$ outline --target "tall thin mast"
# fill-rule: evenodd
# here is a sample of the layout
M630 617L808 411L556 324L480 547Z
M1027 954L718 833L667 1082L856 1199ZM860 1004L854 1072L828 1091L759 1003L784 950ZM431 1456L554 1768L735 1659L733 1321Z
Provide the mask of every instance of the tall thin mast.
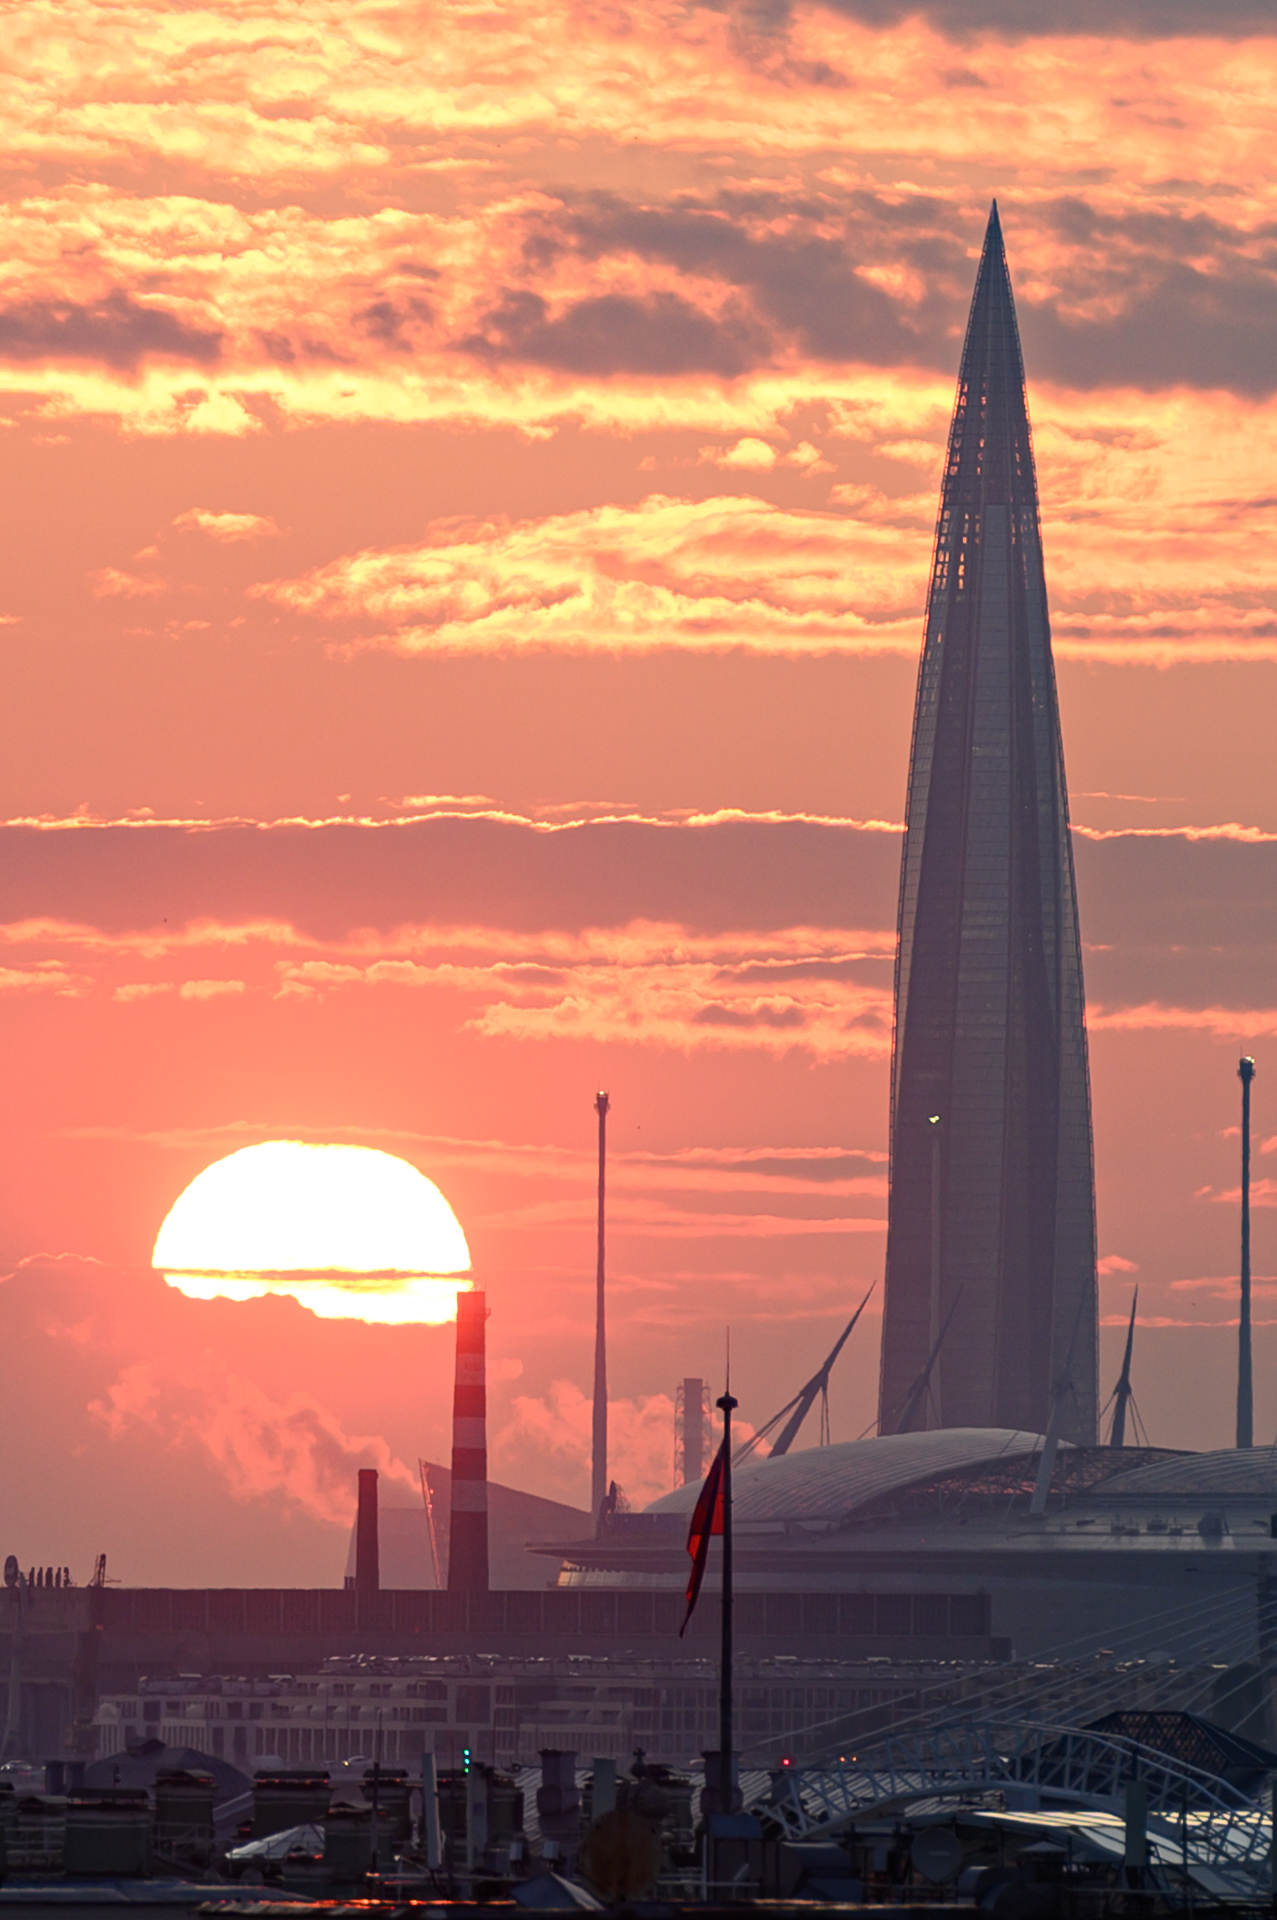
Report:
M936 1114L929 1117L931 1133L931 1253L929 1336L929 1349L936 1356L933 1362L934 1402L937 1410L934 1424L938 1427L944 1424L940 1410L941 1386L939 1375L939 1349L941 1318L941 1187L942 1177L940 1116ZM923 1424L929 1428L933 1424L929 1409Z
M605 1295L605 1201L606 1119L610 1103L607 1091L598 1091L594 1105L598 1118L597 1266L596 1285L596 1337L594 1367L591 1504L596 1524L608 1492L607 1440L608 1436Z
M1255 1063L1252 1057L1242 1057L1237 1071L1242 1085L1241 1155L1241 1248L1239 1342L1239 1365L1236 1444L1239 1449L1253 1447L1253 1388L1251 1331L1250 1183L1250 1118L1251 1084L1255 1075Z

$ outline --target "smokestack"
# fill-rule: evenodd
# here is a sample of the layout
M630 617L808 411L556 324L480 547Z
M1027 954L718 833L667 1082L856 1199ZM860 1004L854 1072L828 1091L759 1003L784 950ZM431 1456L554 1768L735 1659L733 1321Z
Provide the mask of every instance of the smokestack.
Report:
M610 1104L607 1092L602 1090L596 1094L595 1107L598 1118L598 1157L596 1326L593 1401L591 1503L596 1524L601 1524L600 1515L608 1493L608 1438L605 1300L605 1198L606 1118Z
M488 1592L489 1586L486 1431L485 1292L461 1292L457 1299L457 1316L448 1591Z
M356 1533L356 1558L355 1589L359 1596L376 1593L380 1590L378 1513L378 1472L374 1469L360 1469L358 1475L358 1503Z
M676 1470L680 1484L698 1483L704 1477L707 1428L707 1412L705 1382L700 1378L688 1378L679 1383L676 1393Z

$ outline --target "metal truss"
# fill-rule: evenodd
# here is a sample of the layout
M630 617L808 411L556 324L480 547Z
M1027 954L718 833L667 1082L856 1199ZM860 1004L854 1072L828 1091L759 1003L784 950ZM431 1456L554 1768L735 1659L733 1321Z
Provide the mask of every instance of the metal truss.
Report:
M1020 1810L1095 1812L1122 1817L1127 1783L1138 1777L1147 1792L1150 1865L1207 1868L1239 1896L1252 1896L1271 1887L1273 1833L1267 1807L1245 1799L1216 1777L1127 1738L1071 1727L1029 1722L961 1723L923 1733L888 1738L838 1764L774 1773L766 1811L792 1840L834 1836L864 1819L932 1802L1002 1793Z

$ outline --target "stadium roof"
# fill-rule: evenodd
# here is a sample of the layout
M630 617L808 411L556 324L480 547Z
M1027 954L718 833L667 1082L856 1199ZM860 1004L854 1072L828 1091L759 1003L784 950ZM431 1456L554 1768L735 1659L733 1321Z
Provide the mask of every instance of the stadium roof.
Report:
M1042 1435L1001 1429L941 1429L873 1438L811 1449L741 1465L734 1474L734 1510L740 1521L840 1521L855 1515L895 1514L989 1497L1003 1500L1031 1492ZM1053 1480L1053 1495L1077 1501L1134 1503L1263 1501L1277 1513L1277 1446L1191 1454L1152 1449L1071 1448L1062 1445ZM689 1514L700 1490L694 1483L661 1497L645 1509L655 1524Z
M733 1474L733 1511L740 1520L837 1520L877 1499L966 1468L1026 1458L1043 1447L1042 1435L1011 1430L959 1428L881 1436L800 1451L740 1466ZM645 1509L646 1513L675 1515L692 1512L700 1487L690 1483L656 1500Z
M1163 1459L1114 1476L1103 1484L1102 1497L1243 1497L1277 1497L1277 1447L1258 1447L1244 1450L1226 1449Z

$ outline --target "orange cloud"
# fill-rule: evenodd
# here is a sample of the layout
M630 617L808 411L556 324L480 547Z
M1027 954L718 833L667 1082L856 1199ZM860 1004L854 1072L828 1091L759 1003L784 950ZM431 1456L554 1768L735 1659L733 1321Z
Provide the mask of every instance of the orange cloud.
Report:
M416 1478L407 1465L393 1456L384 1438L349 1436L335 1417L310 1397L297 1392L278 1402L250 1378L235 1374L211 1355L187 1367L144 1359L127 1365L88 1410L114 1441L139 1427L153 1430L169 1445L195 1447L214 1463L237 1498L245 1501L278 1492L308 1516L337 1524L353 1518L356 1467L369 1466L414 1493Z
M577 1499L588 1472L592 1446L592 1403L574 1382L557 1379L544 1396L515 1396L512 1418L492 1436L493 1471L500 1471L499 1461L518 1462L534 1452L544 1463L562 1498ZM674 1406L667 1394L655 1394L636 1399L609 1400L608 1466L633 1506L640 1506L668 1490L672 1482Z
M1214 1037L1254 1038L1277 1033L1277 1008L1230 1008L1215 1006L1192 1008L1152 1002L1124 1007L1091 1006L1087 1015L1087 1026L1094 1031L1152 1032L1175 1031L1204 1033Z
M32 0L14 8L4 103L15 153L25 161L140 168L150 161L293 191L343 172L370 189L394 167L509 165L501 142L553 134L569 142L595 136L661 148L818 156L823 168L855 179L857 158L872 153L983 163L984 173L1011 154L1046 182L1107 152L1115 183L1180 181L1194 162L1206 179L1225 176L1265 150L1272 56L1262 37L1240 40L1225 8L1214 34L1156 38L1156 27L1125 37L1119 16L1101 37L1059 31L1017 37L1013 55L976 9L954 15L959 44L917 15L884 26L880 11L792 9L764 18L659 5L624 22L557 0L530 16L506 0L476 18L454 0L424 16L399 0L375 16L318 5L301 22L287 8L261 0L249 11L162 15L136 4L49 19ZM855 76L858 112L847 115L845 83Z
M775 653L918 653L934 511L931 492L890 496L871 484L845 482L832 489L835 512L786 507L746 495L696 501L656 494L635 507L606 506L516 523L439 524L424 547L347 555L296 579L267 582L255 590L282 607L326 621L338 646L382 646L406 653L743 649ZM1049 389L1033 394L1056 653L1059 658L1169 666L1183 661L1277 660L1277 517L1268 486L1277 453L1277 402L1260 405L1218 396L1074 395ZM773 445L746 437L718 462L768 472L779 464ZM874 423L846 410L831 413L831 430L874 439ZM1216 458L1203 465L1201 445L1211 444Z
M833 464L823 459L819 450L808 441L804 441L792 448L780 448L754 437L745 436L729 447L705 446L698 451L699 464L711 464L737 471L768 471L780 466L794 466L810 476L835 470Z
M215 540L225 542L279 535L280 529L272 518L249 513L192 508L176 516L171 524L179 530L203 532Z
M1250 1182L1250 1198L1253 1205L1259 1207L1277 1207L1277 1180L1261 1179ZM1207 1186L1194 1196L1230 1205L1238 1205L1241 1196L1240 1186L1216 1191Z
M355 641L410 652L569 650L641 651L672 645L699 650L915 652L927 542L919 535L882 531L839 515L780 511L755 498L730 497L698 502L653 495L636 508L607 507L530 522L475 527L458 537L441 530L437 544L393 553L365 553L334 562L298 580L272 582L259 590L280 606L331 620L387 623Z
M515 1396L512 1417L492 1438L493 1460L515 1463L535 1453L562 1499L580 1500L582 1484L588 1476L592 1445L592 1403L574 1382L558 1379L543 1396ZM669 1490L674 1483L674 1404L666 1393L608 1400L608 1444L609 1474L615 1478L632 1508L640 1508ZM743 1442L755 1431L748 1422L735 1422Z
M211 979L203 978L183 981L178 988L179 999L187 1001L205 1001L242 994L246 991L246 982L236 979Z
M94 594L100 597L114 596L135 597L157 597L166 591L169 582L154 576L135 576L114 568L107 567L96 571L89 579Z
M0 993L24 993L78 995L86 989L88 983L84 976L70 973L53 961L37 960L28 968L0 967Z
M590 1040L702 1050L806 1051L821 1059L885 1055L891 1046L890 984L870 985L858 978L854 957L824 936L806 943L796 929L772 941L766 936L700 938L681 928L637 924L617 931L593 930L579 940L554 937L530 954L525 940L520 958L467 963L384 957L361 965L348 960L308 959L278 962L279 990L284 997L306 997L357 987L446 988L481 1000L465 1025L482 1036L528 1040Z
M1136 840L1231 841L1257 845L1277 841L1277 833L1236 822L1230 822L1209 826L1184 825L1171 827L1101 829L1074 825L1072 830L1075 835L1092 840ZM1128 799L1140 796L1113 796Z

